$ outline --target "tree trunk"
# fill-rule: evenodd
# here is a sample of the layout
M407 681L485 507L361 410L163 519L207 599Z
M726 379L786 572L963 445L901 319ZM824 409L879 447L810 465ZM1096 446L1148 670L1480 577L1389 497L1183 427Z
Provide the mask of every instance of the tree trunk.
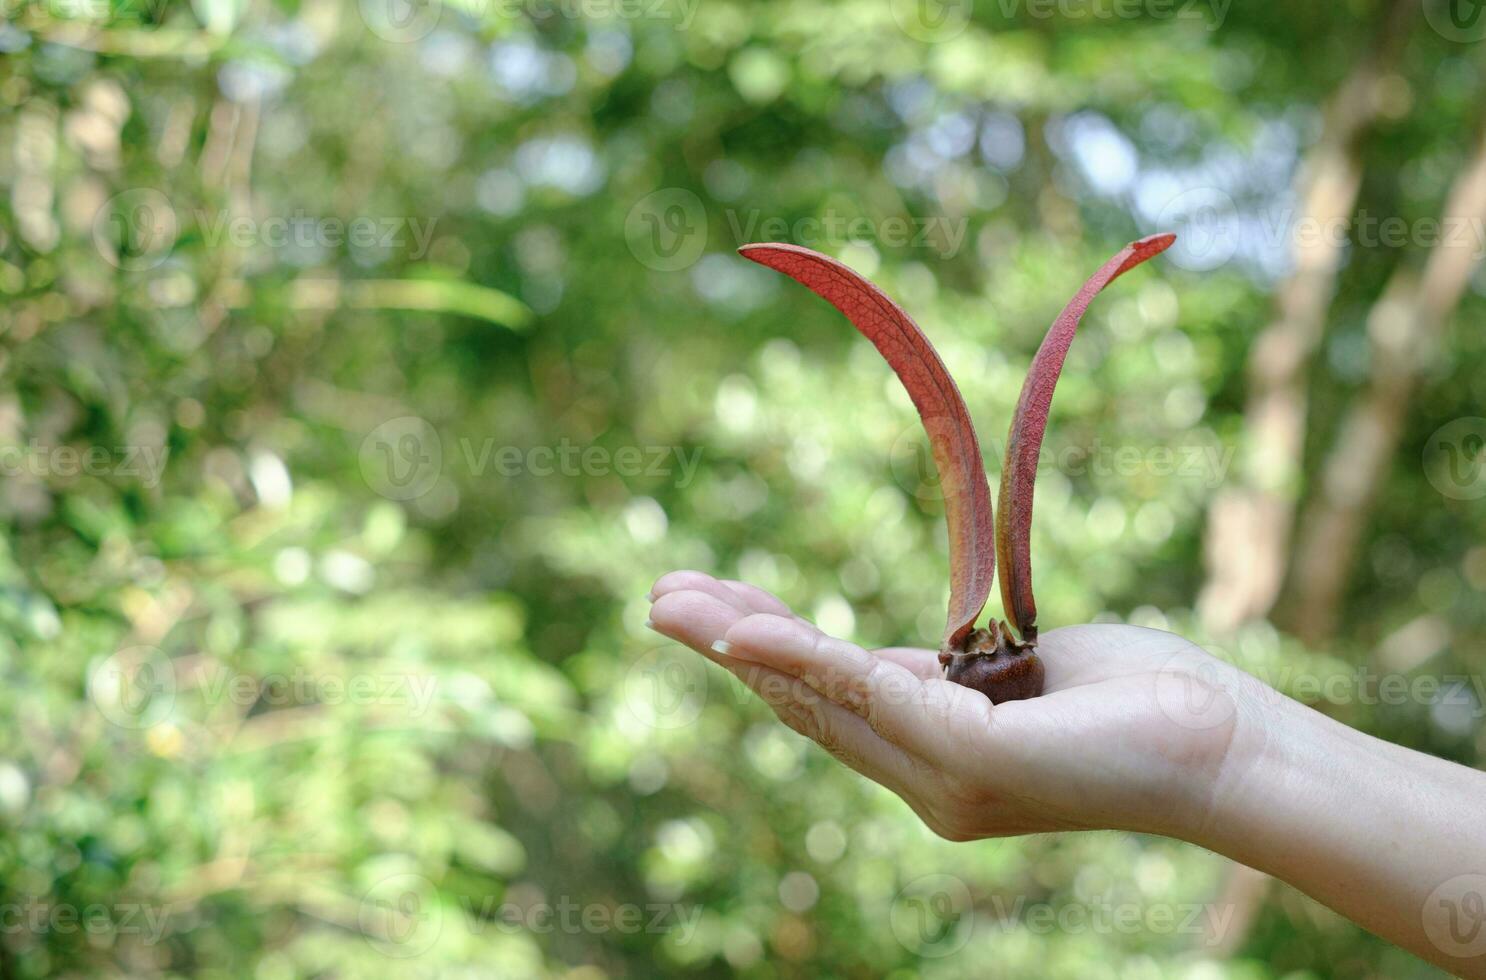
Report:
M1304 513L1292 576L1294 600L1285 607L1294 633L1311 645L1322 645L1335 635L1346 586L1370 508L1398 446L1419 374L1429 363L1448 320L1480 262L1480 245L1474 232L1459 234L1461 228L1475 229L1486 217L1486 127L1475 141L1472 157L1453 183L1443 212L1441 241L1431 249L1421 275L1403 268L1396 272L1367 317L1371 348L1371 372L1366 387L1353 401L1324 465L1320 487Z
M1241 448L1243 462L1242 483L1219 494L1210 511L1205 540L1206 583L1198 599L1198 610L1206 630L1220 635L1247 621L1267 616L1277 599L1286 568L1294 511L1299 494L1308 406L1305 371L1323 336L1343 245L1334 234L1298 236L1293 245L1294 272L1277 290L1276 317L1253 344L1248 364L1249 390ZM1379 114L1378 83L1391 71L1416 7L1407 0L1397 0L1386 13L1373 51L1362 59L1333 95L1325 114L1322 134L1298 176L1296 196L1301 203L1297 221L1313 222L1328 230L1345 226L1354 210L1363 171L1357 143Z

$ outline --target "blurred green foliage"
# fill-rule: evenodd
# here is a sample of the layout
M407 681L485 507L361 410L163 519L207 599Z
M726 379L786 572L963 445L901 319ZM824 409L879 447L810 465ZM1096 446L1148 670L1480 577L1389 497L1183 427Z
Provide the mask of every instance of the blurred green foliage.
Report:
M1425 977L1435 972L1292 892L1278 888L1247 905L1227 892L1228 862L1170 841L1107 833L956 845L934 839L902 804L787 732L730 679L644 630L646 588L663 571L691 566L759 583L833 631L867 643L932 642L948 584L943 525L912 406L873 350L821 301L732 253L758 229L840 255L902 301L939 345L979 422L993 479L1010 410L1040 333L1086 274L1126 240L1155 229L1167 200L1190 184L1282 209L1330 93L1369 47L1383 15L1374 3L1142 6L963 3L937 11L891 0L593 4L294 0L13 0L0 27L0 514L0 711L0 976L434 976ZM1228 261L1162 260L1120 282L1087 317L1054 408L1050 453L1139 452L1135 465L1051 465L1039 478L1034 550L1043 623L1125 620L1197 633L1203 522L1240 439L1249 344L1270 317L1286 245L1251 228ZM1425 614L1448 623L1454 640L1427 673L1481 673L1486 512L1435 493L1418 461L1430 432L1486 402L1482 333L1457 328L1427 383L1382 493L1335 648L1311 651L1262 622L1227 640L1226 654L1267 676L1351 677L1386 635ZM1483 99L1480 52L1415 19L1366 146L1362 207L1412 218L1437 214ZM1364 318L1388 273L1418 248L1350 249L1312 383L1318 445L1367 371ZM1479 722L1413 702L1336 708L1349 723L1474 765L1483 749ZM1146 453L1165 446L1197 468L1166 473ZM1470 322L1484 310L1474 289L1457 316Z

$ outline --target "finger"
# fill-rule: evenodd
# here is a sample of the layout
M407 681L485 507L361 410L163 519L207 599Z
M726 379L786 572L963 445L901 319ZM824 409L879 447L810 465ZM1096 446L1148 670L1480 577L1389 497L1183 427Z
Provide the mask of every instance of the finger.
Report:
M703 593L731 606L742 614L746 614L756 611L735 591L713 577L703 572L691 570L682 570L668 573L656 581L650 593L652 602L658 601L661 597L681 591L690 591Z
M720 581L740 596L753 612L770 614L789 617L795 616L790 607L780 599L762 588L738 580L724 579Z
M667 593L656 600L651 612L652 626L659 632L689 646L730 670L754 691L788 727L816 741L832 755L859 772L900 793L915 773L900 749L882 740L859 716L829 701L803 681L758 663L718 654L712 649L729 627L743 618L735 609L706 593L684 590Z
M728 627L717 652L770 667L790 676L801 678L827 698L861 716L876 733L914 755L931 760L942 759L948 740L948 731L958 712L982 713L975 700L988 708L990 703L975 691L941 682L925 682L901 664L871 654L856 645L827 636L820 631L791 619L757 613L739 620Z
M787 727L815 742L834 758L908 800L908 789L920 781L922 766L902 749L878 735L861 716L827 699L803 680L761 665L720 655L718 660L760 697Z
M650 625L655 631L679 641L714 660L718 659L712 648L725 634L728 629L745 616L744 612L708 592L686 589L669 592L660 596L650 608Z
M887 647L871 651L879 657L896 663L908 670L921 679L926 681L938 679L943 676L943 669L939 662L935 652L919 648L895 647Z

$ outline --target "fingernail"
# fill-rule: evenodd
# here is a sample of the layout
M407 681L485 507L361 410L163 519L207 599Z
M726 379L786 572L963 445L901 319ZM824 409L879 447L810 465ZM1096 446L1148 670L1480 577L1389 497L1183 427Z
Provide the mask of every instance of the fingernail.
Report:
M653 621L647 618L647 620L643 623L644 627L653 631L658 631Z
M649 602L653 603L657 600L657 596L653 589L647 593L646 598Z
M710 647L714 652L720 655L726 656L730 654L732 647L730 643L724 640L718 640Z

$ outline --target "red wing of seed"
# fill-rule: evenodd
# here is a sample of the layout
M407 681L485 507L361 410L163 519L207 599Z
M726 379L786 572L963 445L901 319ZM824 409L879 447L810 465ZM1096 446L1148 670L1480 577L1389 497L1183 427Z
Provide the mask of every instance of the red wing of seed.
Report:
M787 244L750 244L738 249L744 257L791 277L833 305L880 351L906 388L927 431L944 494L951 563L951 595L942 649L959 649L985 604L995 575L994 523L990 491L977 439L966 404L940 357L916 323L882 291L840 262L809 249Z
M1081 318L1096 295L1122 274L1165 250L1176 240L1173 234L1157 234L1131 243L1105 263L1083 286L1051 326L1035 356L1021 391L1009 432L999 497L999 518L995 530L996 548L1002 568L1001 590L1006 617L1026 642L1036 638L1036 609L1031 582L1030 535L1035 474L1055 386Z

